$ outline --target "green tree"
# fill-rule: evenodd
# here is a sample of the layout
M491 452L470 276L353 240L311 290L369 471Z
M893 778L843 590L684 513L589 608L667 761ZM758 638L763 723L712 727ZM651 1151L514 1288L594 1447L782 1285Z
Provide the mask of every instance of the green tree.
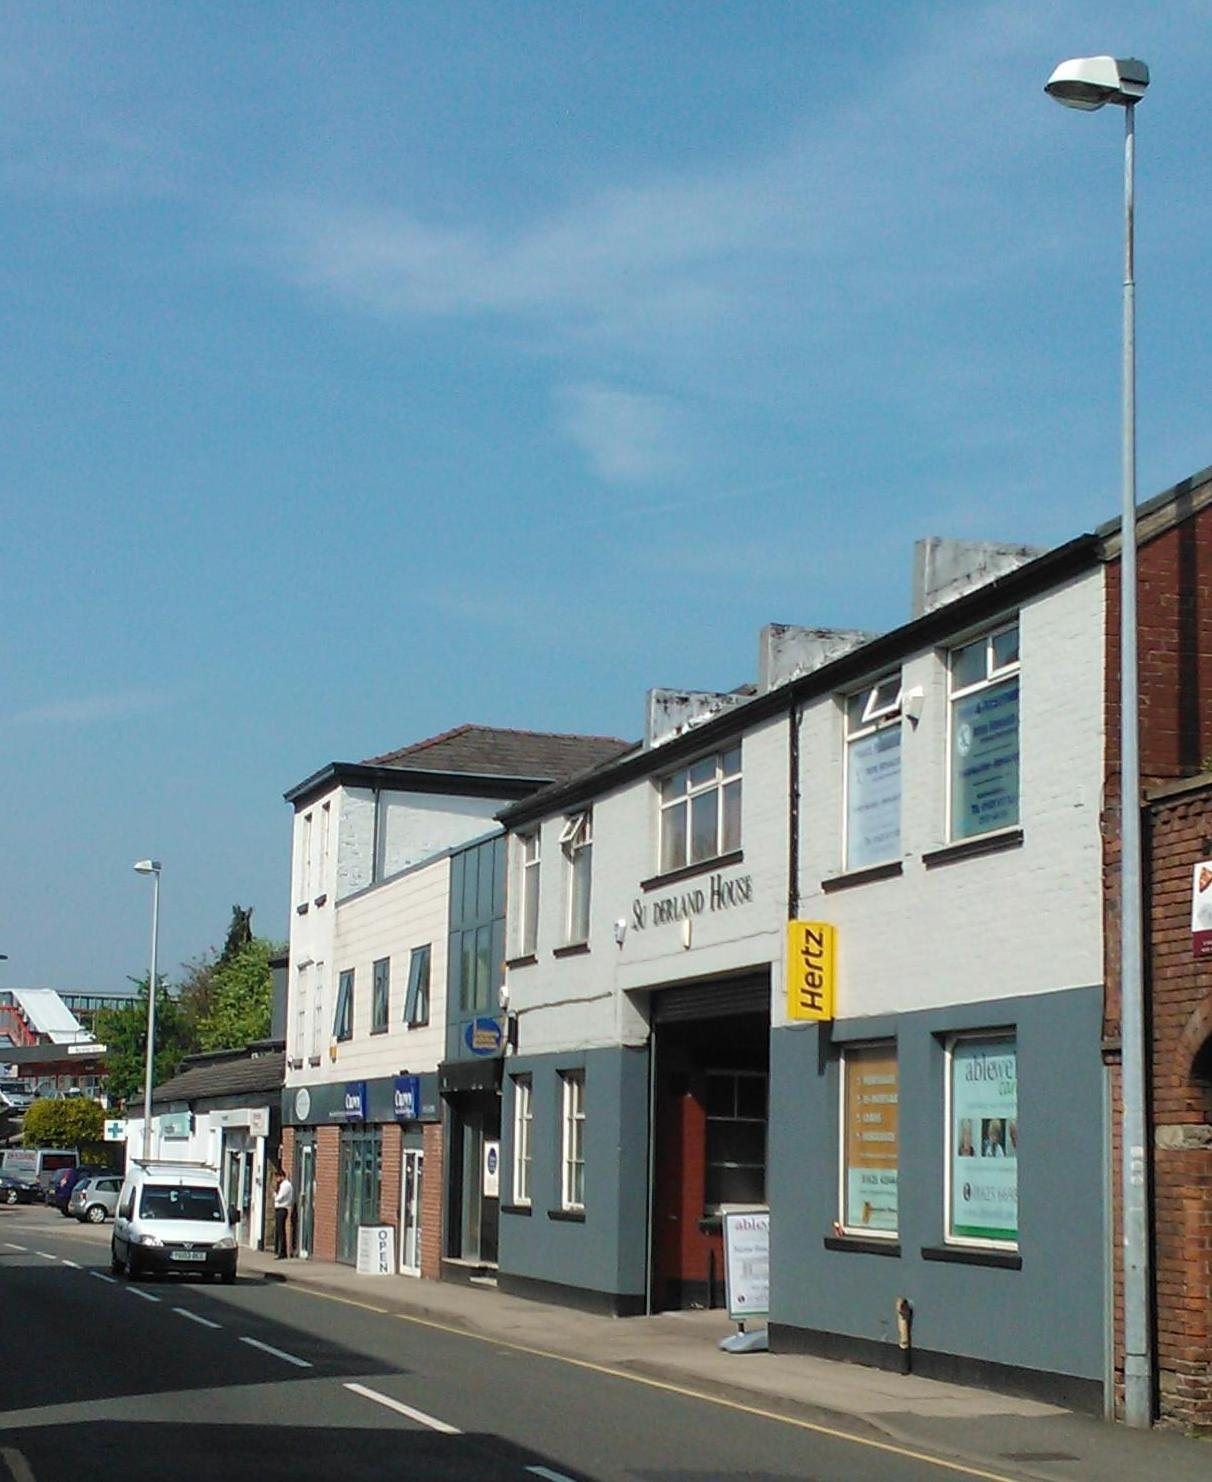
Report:
M148 978L137 979L139 992L128 1007L98 1011L93 1032L107 1046L108 1095L126 1104L143 1087L147 1037L147 1000ZM198 1047L194 1028L181 1006L169 993L165 981L161 977L157 987L155 1040L154 1083L159 1084L174 1073L181 1059Z
M77 1148L82 1144L100 1142L104 1128L104 1110L100 1103L83 1097L73 1097L62 1099L39 1099L30 1106L24 1118L22 1140L25 1147L46 1147Z
M269 959L276 946L265 939L251 938L215 964L209 983L209 1005L195 1025L200 1049L206 1051L241 1047L250 1041L265 1038L270 1032L272 981Z

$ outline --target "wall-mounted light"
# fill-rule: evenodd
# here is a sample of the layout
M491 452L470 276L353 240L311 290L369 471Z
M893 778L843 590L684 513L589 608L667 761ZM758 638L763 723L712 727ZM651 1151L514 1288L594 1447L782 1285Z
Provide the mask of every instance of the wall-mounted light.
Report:
M920 720L923 713L925 700L925 688L919 685L905 692L902 697L902 714L916 725Z
M626 937L627 929L627 922L625 918L619 918L614 922L613 934L617 945L622 946Z

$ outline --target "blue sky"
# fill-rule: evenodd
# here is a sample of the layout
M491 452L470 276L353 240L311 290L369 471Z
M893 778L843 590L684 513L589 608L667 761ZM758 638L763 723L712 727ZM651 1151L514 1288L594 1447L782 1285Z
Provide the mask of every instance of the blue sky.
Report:
M698 3L212 4L0 4L0 240L3 550L0 734L7 784L0 984L111 988L146 964L149 892L129 864L148 853L164 859L162 961L169 970L221 940L232 903L253 904L258 931L286 935L290 815L280 793L330 759L356 760L464 722L636 736L650 685L729 688L754 674L757 628L772 621L887 629L908 618L911 542L926 533L1057 544L1117 510L1122 113L1060 110L1041 91L1056 60L1100 51L1146 58L1154 76L1137 125L1141 497L1212 463L1207 391L1212 378L1212 136L1205 121L1212 34L1207 3Z

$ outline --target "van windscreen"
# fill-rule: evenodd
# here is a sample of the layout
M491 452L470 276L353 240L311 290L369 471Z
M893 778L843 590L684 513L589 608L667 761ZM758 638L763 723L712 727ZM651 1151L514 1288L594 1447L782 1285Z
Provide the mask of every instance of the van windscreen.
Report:
M223 1212L218 1192L214 1187L196 1186L163 1186L147 1184L143 1188L139 1211L140 1218L152 1220L223 1221Z

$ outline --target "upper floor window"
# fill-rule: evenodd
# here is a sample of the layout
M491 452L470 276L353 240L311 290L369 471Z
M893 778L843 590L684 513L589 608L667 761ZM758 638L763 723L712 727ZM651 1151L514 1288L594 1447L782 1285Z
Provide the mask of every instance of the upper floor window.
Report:
M430 944L411 949L405 1008L405 1023L410 1027L420 1027L428 1024L430 1011Z
M741 749L739 744L729 750L704 757L661 780L660 786L660 872L665 873L736 850L741 845Z
M848 697L846 704L845 787L845 868L859 869L900 857L901 767L901 677L899 671Z
M520 1205L529 1205L531 1201L531 1173L532 1163L531 1140L533 1120L532 1079L529 1074L513 1076L514 1105L513 1202Z
M295 1037L293 1049L293 1058L301 1066L307 1053L306 1034L306 1019L311 989L312 964L299 964L296 975L295 1022Z
M331 841L331 805L326 801L321 807L320 830L320 854L318 878L316 882L318 893L326 893L327 887Z
M950 837L955 841L1019 823L1019 632L1017 622L992 631L951 651L949 669L950 711Z
M353 1017L354 969L342 971L339 976L339 984L333 1028L333 1035L337 1042L351 1040L353 1033Z
M298 900L303 903L311 895L311 877L313 814L309 812L303 816L300 835L299 879Z
M560 843L567 859L568 903L567 940L570 944L586 942L589 936L592 854L592 812L587 810L567 818L560 836Z
M519 950L522 955L532 955L537 949L540 866L540 832L537 828L532 832L521 836L522 881Z
M314 970L314 990L311 1057L318 1062L320 1056L324 1013L325 984L324 979L324 963L316 962Z
M373 965L372 1006L371 1033L381 1033L387 1031L389 1020L390 977L390 959L385 958L376 961Z

